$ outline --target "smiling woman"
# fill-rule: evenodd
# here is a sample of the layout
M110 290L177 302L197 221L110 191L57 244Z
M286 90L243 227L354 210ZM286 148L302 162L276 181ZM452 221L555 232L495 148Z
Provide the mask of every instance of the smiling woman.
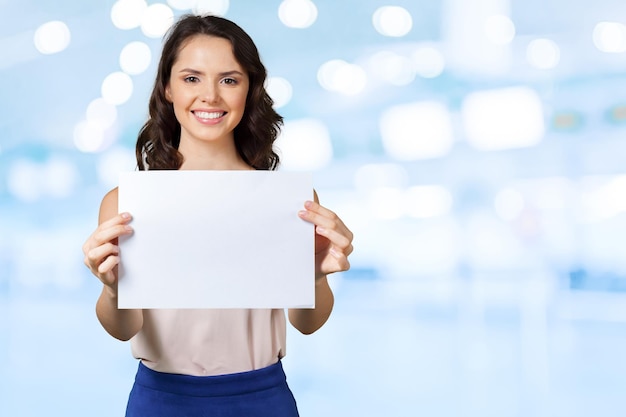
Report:
M132 239L131 213L118 213L118 188L106 194L101 204L99 226L84 244L85 263L103 284L96 308L98 319L108 333L119 340L130 340L133 354L139 361L136 379L128 401L126 416L216 415L297 416L298 410L282 368L286 342L286 318L284 309L118 309L117 268L121 261L118 238ZM137 162L140 170L272 170L277 167L279 159L273 148L283 118L273 110L273 103L264 87L266 72L253 41L240 27L228 20L219 17L186 15L171 28L165 43L149 105L150 118L141 129L136 146ZM313 201L302 201L303 208L293 215L315 226L315 270L310 282L315 288L314 308L289 308L289 321L300 333L309 334L319 329L329 317L335 302L326 275L349 269L348 255L352 252L352 234L337 215L319 204L315 193ZM201 248L208 258L220 256L203 244ZM203 279L211 280L211 274L203 270ZM161 228L157 232L171 239ZM182 266L172 278L184 272ZM243 262L250 262L249 257L241 256ZM246 237L255 244L258 239ZM181 247L192 242L182 241ZM183 192L194 193L188 187Z

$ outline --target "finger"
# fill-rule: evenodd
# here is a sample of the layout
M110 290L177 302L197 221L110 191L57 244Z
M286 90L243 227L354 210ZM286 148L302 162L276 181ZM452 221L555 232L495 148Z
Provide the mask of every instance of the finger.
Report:
M104 259L111 255L119 255L119 247L109 242L100 246L94 248L89 251L86 257L86 261L89 267L96 269L98 265L100 265Z
M326 274L330 274L336 272L347 271L350 267L350 263L347 257L343 254L335 252L331 248L328 253L335 259L331 260L330 259L326 262L323 262L323 266L320 272Z
M132 220L132 216L127 212L123 212L107 220L100 223L99 227L102 228L107 228L116 225L121 224L125 224L131 221Z
M92 236L93 240L93 247L102 245L107 242L110 242L118 238L123 235L128 235L132 233L133 229L130 225L124 224L117 224L105 228L99 227L96 231Z
M352 235L350 231L346 229L338 230L331 228L327 228L320 226L316 226L315 230L317 234L326 238L330 241L331 245L339 248L342 252L346 252L346 251L351 245L352 239Z
M338 218L338 217L334 212L330 210L318 203L319 202L309 200L304 203L305 208L306 210L315 212L322 215L323 216L331 218Z
M339 217L331 211L326 209L324 212L320 211L315 211L306 209L308 210L302 210L298 212L299 217L306 221L307 221L321 227L330 229L333 228L341 227L345 228L345 226Z
M119 264L120 260L120 257L116 255L112 255L108 257L98 266L97 270L99 274L105 275L111 271L112 271L115 266Z

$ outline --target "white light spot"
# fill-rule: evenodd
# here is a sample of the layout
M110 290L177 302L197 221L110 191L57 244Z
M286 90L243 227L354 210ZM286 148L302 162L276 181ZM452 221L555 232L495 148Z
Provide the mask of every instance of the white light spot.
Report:
M122 30L127 30L136 28L141 25L142 17L148 7L146 2L143 0L118 0L113 6L111 10L111 19L115 27Z
M449 112L446 106L438 102L419 102L391 107L384 112L380 120L380 128L384 149L389 156L399 160L412 160L441 157L447 154L452 146L453 140L452 126Z
M197 1L198 0L167 0L167 4L173 8L173 9L180 10L186 10L191 9L196 5Z
M113 105L120 105L129 100L133 92L133 82L129 75L123 72L115 72L106 77L102 84L101 93L104 100Z
M363 192L366 192L374 188L386 187L393 188L404 188L408 181L408 174L405 168L400 165L392 163L385 163L383 164L367 164L358 168L354 176L354 184L356 189Z
M152 38L160 38L164 35L174 22L174 15L172 9L164 4L156 3L151 5L147 8L142 16L141 23L141 29L145 36Z
M441 52L436 48L429 46L422 46L415 50L412 55L412 59L415 72L423 78L434 78L440 75L443 71L445 67L445 61Z
M392 85L399 86L404 86L409 84L414 80L415 74L411 60L405 57L390 51L382 51L372 56L369 62L372 72L377 75L377 77Z
M551 40L547 39L535 39L529 43L526 53L529 63L536 68L541 69L551 69L557 66L560 60L560 50L557 44Z
M511 43L515 36L515 27L510 18L504 15L493 15L486 18L484 25L484 32L487 40L496 45L506 45Z
M270 77L267 81L267 85L266 89L268 93L274 102L274 108L278 108L282 107L287 104L291 100L292 96L292 87L288 80L284 78L280 77Z
M624 24L615 22L600 22L594 27L593 34L593 40L594 44L600 51L610 53L620 53L626 51L626 27Z
M193 9L194 14L199 15L210 14L215 15L222 16L226 14L229 8L229 0L196 0L195 5Z
M126 45L122 50L120 54L120 66L125 73L132 75L137 75L143 73L150 65L152 57L151 51L148 45L142 42L135 41Z
M105 129L113 125L117 118L117 110L116 106L100 98L94 100L88 105L86 113L86 120L91 123L99 125L101 128Z
M414 186L406 190L404 197L404 205L406 214L415 218L427 218L441 216L448 214L451 210L453 198L450 192L445 188L441 186L432 185L424 186Z
M25 202L33 202L39 199L42 193L40 181L41 175L36 163L23 159L21 159L14 162L9 171L7 181L8 191L18 199Z
M97 165L97 172L100 183L107 188L113 188L119 184L119 173L125 171L132 171L136 168L137 164L134 150L120 147L114 147L102 153Z
M36 49L43 54L52 54L60 52L67 48L71 39L71 34L69 29L66 24L60 21L52 21L42 25L35 31L34 42Z
M520 192L511 188L505 188L496 195L494 202L494 207L497 215L502 219L506 221L511 221L516 219L521 213L525 205L524 198Z
M604 180L599 184L591 178L587 178L583 183L583 191L581 196L583 208L583 213L585 220L593 222L605 220L626 212L626 175L618 175Z
M328 61L321 65L317 73L317 77L318 81L323 88L328 91L336 91L335 81L336 75L341 67L348 64L345 61L336 59Z
M412 29L412 18L409 12L404 8L396 6L383 6L375 11L372 21L375 28L381 35L392 37L401 37L406 35Z
M462 117L468 141L476 148L482 150L496 150L534 146L542 140L545 130L542 102L537 93L528 87L513 87L498 90L482 91L469 94L462 103Z
M373 190L371 193L368 201L370 210L374 217L385 220L392 220L400 218L404 215L404 209L403 204L404 198L403 191L397 188L385 187L381 187Z
M105 140L105 132L101 125L92 122L82 121L75 126L74 133L74 143L78 150L86 153L97 152L101 150L104 146Z
M284 25L291 28L298 28L300 29L310 27L315 22L318 13L317 8L313 2L309 0L285 0L280 4L278 12L279 18Z
M64 198L70 196L74 190L78 182L79 176L77 168L69 160L58 158L52 158L43 166L41 179L42 183L42 187L47 195L56 198Z
M333 154L332 146L329 133L327 127L320 121L313 119L301 119L286 122L276 142L277 151L281 157L281 166L288 170L317 170L326 166L331 162Z
M332 60L325 63L319 68L317 76L320 84L323 88L329 91L336 92L346 95L355 95L361 92L365 88L367 81L367 77L365 72L360 66L348 63L342 60Z
M27 202L33 202L43 197L62 198L69 196L74 190L79 178L78 172L75 166L69 161L65 159L57 157L53 157L43 164L37 163L24 159L20 159L13 163L8 173L8 191L18 199Z

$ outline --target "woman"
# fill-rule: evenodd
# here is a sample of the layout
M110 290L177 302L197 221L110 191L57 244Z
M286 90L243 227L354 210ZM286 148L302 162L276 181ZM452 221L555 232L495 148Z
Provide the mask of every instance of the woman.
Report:
M117 188L104 196L100 207L99 226L84 244L85 263L104 285L96 306L97 316L105 330L119 340L130 340L133 354L140 361L137 376L128 401L126 416L298 416L296 403L286 381L280 360L285 354L286 318L281 309L125 310L117 308L117 266L120 261L117 238L132 233L130 213L117 213ZM239 26L223 17L185 15L170 30L165 42L149 104L150 117L139 134L136 149L138 169L203 170L274 170L280 162L272 147L283 119L272 109L272 101L264 88L266 72L253 41ZM320 328L330 316L334 300L327 279L328 274L349 269L348 255L352 252L352 233L334 213L320 205L315 193L313 201L307 201L298 215L315 226L315 309L288 309L289 322L302 333L309 334Z

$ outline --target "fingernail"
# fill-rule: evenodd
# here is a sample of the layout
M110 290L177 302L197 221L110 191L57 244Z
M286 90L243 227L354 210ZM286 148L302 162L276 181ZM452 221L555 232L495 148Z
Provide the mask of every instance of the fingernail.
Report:
M298 212L298 215L301 217L306 217L307 215L307 211L303 210L302 210Z
M306 208L310 208L312 206L313 202L311 201L306 201L304 205L305 205Z
M329 251L331 255L337 258L340 258L340 254L333 248L330 248Z
M320 233L323 233L327 230L324 228L319 226L315 229Z
M126 213L122 213L121 216L124 219L130 219L130 217L131 217L129 213L125 212Z

